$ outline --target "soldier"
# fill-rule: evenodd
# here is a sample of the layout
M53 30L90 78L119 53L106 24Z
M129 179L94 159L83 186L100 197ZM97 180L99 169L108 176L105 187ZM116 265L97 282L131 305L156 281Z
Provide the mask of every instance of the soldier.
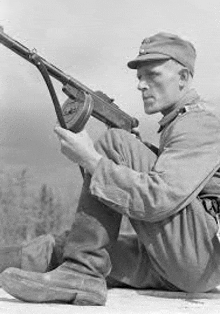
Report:
M63 249L63 261L60 266L44 273L23 270L16 268L8 268L2 274L3 289L20 300L32 302L64 302L82 305L104 305L107 298L107 284L148 289L163 289L173 291L198 292L206 292L220 284L220 246L218 234L219 224L218 220L220 188L220 143L219 120L206 108L206 104L192 87L196 51L191 43L175 35L164 33L159 33L142 41L138 57L128 63L128 67L137 71L138 87L142 95L145 113L149 115L160 112L164 116L159 123L160 143L158 157L142 143L126 131L115 129L108 130L94 145L85 130L76 135L59 127L54 128L61 144L61 151L65 156L85 169L84 183L75 219L67 237ZM128 216L136 234L131 236L118 236L122 215Z

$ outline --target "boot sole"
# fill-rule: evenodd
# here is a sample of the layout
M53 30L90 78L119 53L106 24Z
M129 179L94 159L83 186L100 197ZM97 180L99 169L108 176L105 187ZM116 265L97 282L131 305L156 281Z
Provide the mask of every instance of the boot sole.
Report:
M85 291L81 291L74 289L70 289L55 287L47 286L43 285L38 282L31 281L27 279L21 278L13 278L11 273L9 275L2 273L2 286L5 291L14 297L20 300L28 302L39 303L67 303L77 305L86 305L91 306L104 305L106 301L106 298L104 298L100 295Z

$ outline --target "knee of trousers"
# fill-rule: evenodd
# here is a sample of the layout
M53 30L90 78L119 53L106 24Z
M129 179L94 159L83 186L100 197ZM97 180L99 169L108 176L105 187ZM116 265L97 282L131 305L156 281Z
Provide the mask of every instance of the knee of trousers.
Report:
M110 150L112 150L120 152L122 148L122 144L125 145L131 141L134 140L134 136L128 132L124 130L120 129L113 128L111 129L110 129L103 134L95 144L95 148L101 153L105 153L103 154L109 153Z
M130 133L124 130L120 129L113 128L105 132L95 144L95 147L98 152L104 156L114 161L118 164L124 165L133 168L133 167L140 168L143 163L145 166L145 171L149 170L154 163L156 158L154 153L148 148L138 139ZM137 161L134 166L134 160ZM146 167L147 163L148 167Z

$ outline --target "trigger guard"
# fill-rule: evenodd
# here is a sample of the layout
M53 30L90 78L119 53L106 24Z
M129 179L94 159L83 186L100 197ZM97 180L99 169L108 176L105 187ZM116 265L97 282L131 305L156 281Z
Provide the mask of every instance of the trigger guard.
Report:
M91 95L84 92L83 92L80 98L79 99L75 99L69 98L65 101L62 107L62 111L65 123L66 123L67 129L75 133L81 132L89 119L91 115L94 105L93 99Z

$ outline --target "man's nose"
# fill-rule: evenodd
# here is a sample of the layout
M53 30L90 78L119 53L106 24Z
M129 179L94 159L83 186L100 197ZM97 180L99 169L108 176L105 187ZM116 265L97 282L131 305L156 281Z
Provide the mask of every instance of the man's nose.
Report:
M138 90L144 90L145 88L145 90L149 89L149 85L147 84L146 80L139 80L138 87L137 85Z

